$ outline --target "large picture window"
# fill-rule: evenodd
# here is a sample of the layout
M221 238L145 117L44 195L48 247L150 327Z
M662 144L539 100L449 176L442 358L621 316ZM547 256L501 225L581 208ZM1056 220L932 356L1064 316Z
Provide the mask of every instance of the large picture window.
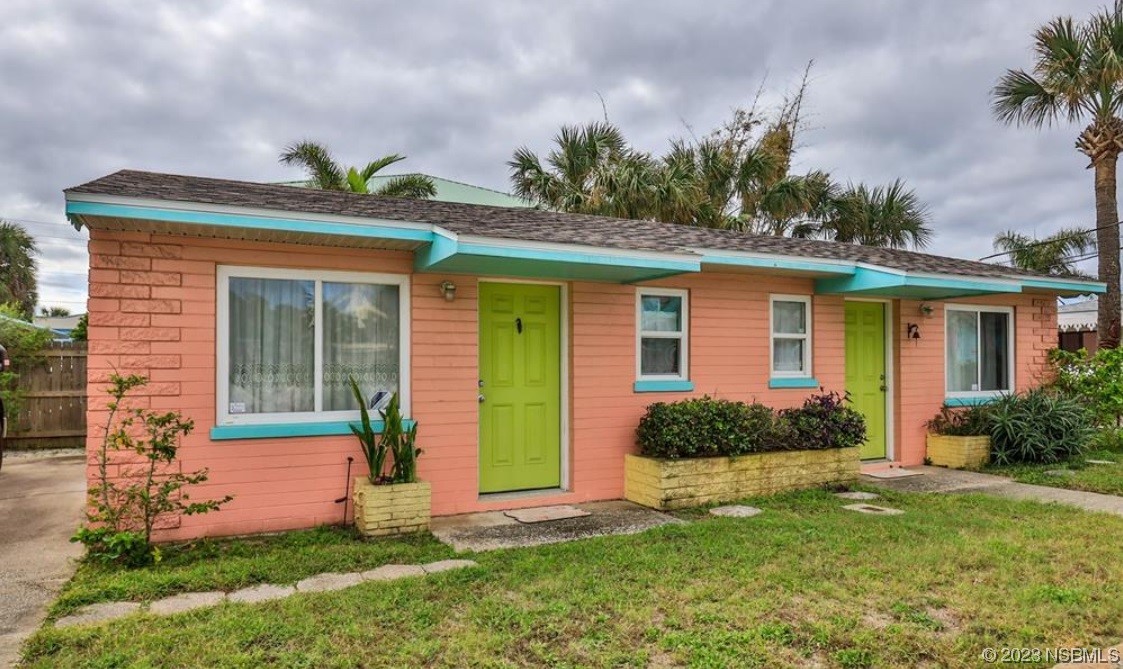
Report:
M637 377L641 380L688 380L687 362L688 358L688 295L686 290L643 288L637 294Z
M799 378L811 376L811 298L807 296L795 296L773 295L771 299L771 377L776 378Z
M220 267L218 291L218 359L217 418L219 425L349 420L359 415L348 379L354 376L371 410L384 407L393 392L400 392L404 411L408 411L408 278L404 276L231 267Z
M951 397L988 397L1013 390L1013 310L1009 308L948 305L946 309L946 396Z

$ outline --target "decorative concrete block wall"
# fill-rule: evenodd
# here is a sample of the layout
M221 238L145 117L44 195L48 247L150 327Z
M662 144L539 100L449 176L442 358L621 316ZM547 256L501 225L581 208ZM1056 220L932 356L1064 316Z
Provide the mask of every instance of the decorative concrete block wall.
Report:
M431 505L431 488L429 483L423 481L388 485L373 485L365 478L355 478L353 493L355 526L363 536L383 536L427 531L430 525Z
M857 480L859 473L859 448L818 450L771 452L730 457L675 459L660 459L628 454L625 460L625 496L629 501L660 510L671 510L742 499L747 497Z
M953 436L932 434L927 434L927 457L933 465L959 469L978 469L989 462L990 454L990 438L985 436Z

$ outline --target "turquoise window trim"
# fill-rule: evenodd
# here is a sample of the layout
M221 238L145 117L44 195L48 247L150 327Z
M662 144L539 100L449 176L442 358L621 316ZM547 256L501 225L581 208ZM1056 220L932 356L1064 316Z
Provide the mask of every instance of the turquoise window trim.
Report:
M245 439L281 438L296 437L352 435L350 427L352 423L359 424L355 421L338 421L295 423L249 424L215 426L210 429L210 439L214 441ZM381 433L384 426L382 420L373 420L372 425L376 432ZM414 420L404 420L405 427L409 428L414 424Z
M964 397L953 397L945 398L944 403L946 406L955 408L962 407L968 407L984 405L996 401L1001 395L994 395L992 396Z
M368 224L334 222L183 210L154 208L145 206L123 205L77 201L67 201L66 206L67 216L87 215L139 219L206 225L216 227L235 227L383 239L393 239L424 242L431 242L436 235L431 229Z
M694 382L687 380L640 380L635 382L633 388L636 393L658 392L690 392L694 390Z
M769 380L769 389L818 389L821 385L815 377L776 377Z

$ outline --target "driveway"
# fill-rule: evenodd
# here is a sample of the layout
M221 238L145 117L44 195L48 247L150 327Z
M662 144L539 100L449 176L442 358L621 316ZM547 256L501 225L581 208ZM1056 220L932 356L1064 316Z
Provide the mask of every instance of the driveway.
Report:
M80 521L85 494L85 459L80 451L68 451L63 454L40 454L8 453L0 471L0 667L8 667L16 661L22 641L40 625L47 605L74 571L74 559L82 554L81 546L68 541Z

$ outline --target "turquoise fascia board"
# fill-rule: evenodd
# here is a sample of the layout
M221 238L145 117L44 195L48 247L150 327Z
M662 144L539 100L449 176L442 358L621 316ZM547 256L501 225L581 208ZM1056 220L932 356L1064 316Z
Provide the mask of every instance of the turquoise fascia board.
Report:
M701 262L705 264L710 264L757 268L819 273L846 276L853 275L858 269L852 265L818 262L814 260L726 255L704 252Z
M458 247L458 243L455 239L442 234L435 234L431 243L416 252L414 259L415 270L423 271L433 268L438 264L456 254Z
M694 382L686 380L642 380L634 382L634 392L640 393L653 392L690 392L694 390Z
M210 429L210 439L215 441L224 440L324 436L352 435L350 425L358 421L331 421L327 422L259 424L252 424L215 426ZM371 424L375 431L381 433L384 422L374 419ZM415 424L411 419L403 422L407 428Z
M1068 292L1080 294L1101 294L1106 293L1106 284L1095 281L1078 281L1061 279L1039 278L1020 279L1023 288Z
M66 214L71 217L85 215L152 220L207 225L217 227L230 227L370 238L430 242L437 236L432 230L428 229L372 224L349 223L255 216L238 214L220 213L77 201L67 201Z
M954 408L963 407L970 407L988 404L999 399L1000 395L992 396L964 397L945 398L944 403L946 406Z
M936 295L957 296L977 294L1016 293L1021 292L1021 286L1014 282L1001 282L967 278L947 277L911 276L905 273L888 272L866 267L859 267L853 275L845 277L835 277L816 280L815 293L832 294L860 294L922 296L927 292L931 292L930 299L936 299Z
M778 377L769 379L769 389L818 389L820 385L816 378L798 377Z
M701 272L700 261L656 258L646 258L627 255L603 254L584 251L566 250L551 250L470 243L460 243L457 253L466 255L573 263L577 264L622 266L643 269L684 272Z

